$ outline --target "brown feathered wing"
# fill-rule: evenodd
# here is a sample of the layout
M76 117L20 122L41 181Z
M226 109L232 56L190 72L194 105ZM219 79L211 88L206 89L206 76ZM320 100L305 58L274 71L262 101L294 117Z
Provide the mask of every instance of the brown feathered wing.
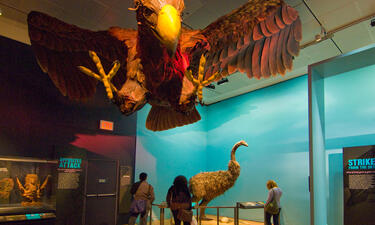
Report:
M291 70L293 57L299 55L299 43L302 38L301 23L297 11L280 0L252 0L228 14L220 18L205 28L201 32L207 39L210 46L210 50L206 54L205 78L209 77L216 72L221 72L221 76L216 80L229 75L237 71L246 73L249 78L266 78L278 74L284 75L287 70ZM190 62L193 64L198 62Z
M101 31L95 32L77 27L73 25L67 24L55 18L39 12L31 12L28 16L29 35L32 46L37 57L38 62L43 71L47 73L55 85L64 96L68 96L70 99L81 100L86 99L94 95L96 88L97 80L88 76L80 71L76 66L84 66L97 73L97 69L89 55L88 50L95 51L101 60L106 73L110 70L114 61L119 60L121 66L116 76L112 79L112 83L118 88L126 81L128 48L126 43L126 39L136 39L136 30L131 30L123 29L123 33L127 33L129 35L122 35L123 41L109 31Z

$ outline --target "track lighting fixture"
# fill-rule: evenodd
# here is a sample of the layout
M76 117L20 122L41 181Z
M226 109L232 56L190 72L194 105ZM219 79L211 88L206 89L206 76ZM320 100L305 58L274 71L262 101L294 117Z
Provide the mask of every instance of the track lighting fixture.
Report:
M327 33L324 27L322 26L320 26L321 29L320 34L315 35L315 40L316 42L320 42L324 36L325 37L327 34Z
M229 81L227 78L224 78L220 80L217 82L217 85L220 85Z
M215 89L215 85L214 84L210 84L206 86L206 88L213 89Z

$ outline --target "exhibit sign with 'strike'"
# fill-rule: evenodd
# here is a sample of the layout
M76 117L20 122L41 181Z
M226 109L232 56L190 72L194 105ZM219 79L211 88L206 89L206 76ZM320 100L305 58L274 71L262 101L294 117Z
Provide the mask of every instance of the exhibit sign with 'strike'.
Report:
M375 225L374 217L375 207L375 146L362 146L358 147L352 147L344 148L343 152L344 176L344 225Z

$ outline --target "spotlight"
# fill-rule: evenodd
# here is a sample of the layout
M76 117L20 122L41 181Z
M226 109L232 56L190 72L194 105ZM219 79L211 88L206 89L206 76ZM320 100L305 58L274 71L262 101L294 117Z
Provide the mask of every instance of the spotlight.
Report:
M370 25L373 27L375 27L375 18L371 20Z
M0 7L0 17L2 15L2 11Z
M206 86L206 88L213 89L215 89L215 85L214 84L210 84Z
M324 37L328 34L327 33L324 27L323 26L319 27L321 28L320 34L315 35L315 40L316 42L320 42L323 38Z
M217 85L220 85L229 81L228 80L227 78L223 78L217 82Z
M318 42L322 40L322 38L320 34L316 34L318 35L315 35L315 41Z

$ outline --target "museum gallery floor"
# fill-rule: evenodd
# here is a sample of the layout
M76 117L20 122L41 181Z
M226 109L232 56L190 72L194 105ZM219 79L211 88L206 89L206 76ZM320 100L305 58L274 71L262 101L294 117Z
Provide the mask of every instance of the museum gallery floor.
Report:
M202 220L201 225L217 225L216 215L206 215L207 217L213 219L211 220L207 221L203 221ZM240 219L239 221L239 225L264 225L264 223L263 222L259 222L247 220ZM233 218L224 217L220 216L220 222L221 225L233 225L234 223ZM171 219L165 219L164 224L165 225L174 225L174 224ZM152 225L160 225L160 221L158 220L153 220ZM223 221L223 217L225 221L225 218L228 219L228 222L222 222L221 221Z

